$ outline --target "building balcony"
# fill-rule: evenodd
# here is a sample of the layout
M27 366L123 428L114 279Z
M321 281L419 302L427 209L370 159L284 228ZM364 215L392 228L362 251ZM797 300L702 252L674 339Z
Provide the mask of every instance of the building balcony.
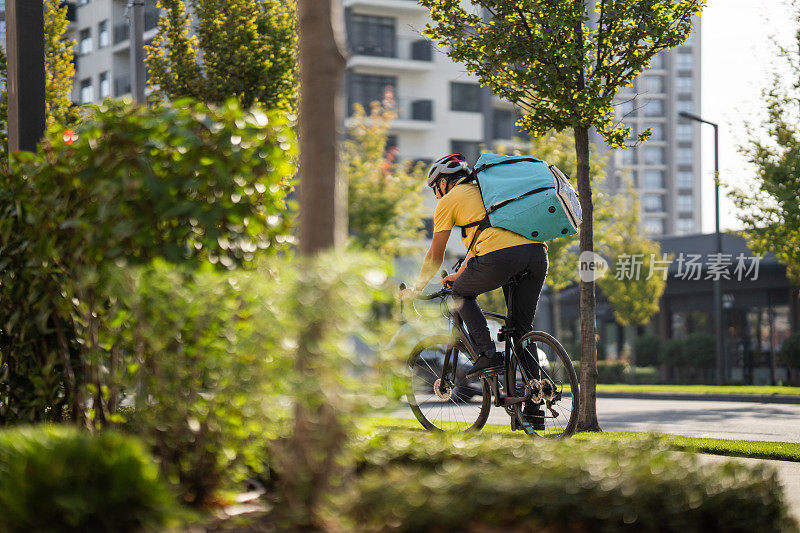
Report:
M406 71L420 72L433 70L433 48L429 41L419 38L397 38L384 44L350 42L349 46L352 54L347 62L347 68L367 67L391 72Z
M113 32L113 44L116 45L129 40L130 34L130 24L127 19L114 25ZM156 8L146 7L144 14L144 31L147 32L157 27L160 15L160 11Z
M397 99L395 112L397 116L391 123L391 130L396 131L421 131L433 129L434 125L434 103L432 99L409 97ZM348 118L346 122L347 127L351 125L352 118Z
M416 0L343 0L343 6L346 8L376 8L386 13L392 12L397 13L428 13L427 8L418 4Z

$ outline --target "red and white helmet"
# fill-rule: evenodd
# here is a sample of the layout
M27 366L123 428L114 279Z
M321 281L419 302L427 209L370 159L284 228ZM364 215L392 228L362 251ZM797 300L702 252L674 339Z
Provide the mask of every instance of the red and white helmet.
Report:
M464 173L468 175L472 173L472 169L461 154L451 154L441 158L433 163L428 170L426 182L429 187L433 187L434 183L441 177L449 178L458 173Z

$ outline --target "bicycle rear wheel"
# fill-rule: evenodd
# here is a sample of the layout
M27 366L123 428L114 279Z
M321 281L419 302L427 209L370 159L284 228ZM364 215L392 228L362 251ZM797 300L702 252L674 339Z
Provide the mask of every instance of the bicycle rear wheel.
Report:
M431 431L454 431L459 432L479 430L486 423L491 407L491 392L487 380L469 381L465 378L466 369L472 364L467 355L453 346L449 337L442 335L423 338L412 351L408 361L409 376L407 398L410 408L422 426ZM448 364L444 379L442 370L446 360ZM448 350L451 350L450 359L446 358Z
M551 439L564 438L573 434L577 423L579 403L579 382L573 365L567 353L558 341L547 333L535 331L523 336L518 343L519 349L517 356L528 358L527 368L520 368L517 360L512 356L509 371L514 383L517 395L525 394L526 389L531 391L532 397L528 404L528 411L536 412L537 416L524 418L523 413L523 404L513 405L513 416L516 417L517 426L529 435Z

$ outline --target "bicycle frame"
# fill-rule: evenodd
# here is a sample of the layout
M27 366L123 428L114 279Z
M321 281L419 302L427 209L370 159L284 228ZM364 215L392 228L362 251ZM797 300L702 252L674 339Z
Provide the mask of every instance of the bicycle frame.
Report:
M505 396L501 397L497 374L488 377L488 382L494 398L494 406L507 408L531 399L532 391L530 387L525 387L525 393L522 397L511 393L515 385L511 373L512 355L526 383L530 382L535 376L530 375L523 362L517 354L514 347L517 340L508 324L508 316L489 311L481 310L484 315L505 322L499 331L505 343L504 369L503 376L503 387L506 392ZM457 368L457 357L453 358L453 353L456 348L469 355L470 360L474 363L478 357L477 349L467 331L462 318L458 312L453 310L448 310L450 322L454 327L454 334L449 345L442 365L441 384L444 385L448 379L448 369L451 358L453 359L452 370L452 383L455 383ZM534 371L555 383L536 358L532 358L535 364ZM511 290L509 290L508 306L511 307Z

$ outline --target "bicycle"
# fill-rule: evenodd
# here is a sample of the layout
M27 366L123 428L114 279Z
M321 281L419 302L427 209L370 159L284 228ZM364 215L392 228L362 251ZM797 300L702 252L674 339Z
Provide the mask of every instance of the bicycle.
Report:
M579 404L579 386L576 373L568 355L557 339L545 332L532 331L517 339L507 323L508 316L482 309L484 316L504 322L497 335L497 342L504 343L504 363L502 371L481 376L477 383L466 380L465 371L478 357L477 349L467 331L459 314L447 306L448 297L452 295L452 289L448 287L431 294L418 296L418 300L433 300L439 298L451 327L451 335L434 335L426 337L417 343L408 360L409 379L407 397L410 408L422 426L431 431L479 431L485 424L492 406L503 407L511 419L511 429L524 431L527 435L548 438L562 438L570 436L575 431ZM530 401L543 414L532 422L523 417L523 404ZM507 305L511 308L512 285L509 291ZM480 402L471 401L479 394ZM515 278L510 283L515 284L519 278ZM526 360L535 363L527 366Z

